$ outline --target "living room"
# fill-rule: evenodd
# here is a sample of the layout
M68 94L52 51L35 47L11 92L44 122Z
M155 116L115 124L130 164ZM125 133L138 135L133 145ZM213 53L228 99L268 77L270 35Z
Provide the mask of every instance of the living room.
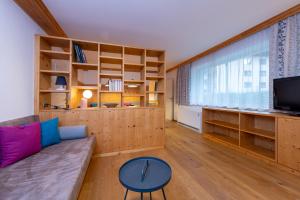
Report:
M0 199L80 199L103 199L107 200L124 199L170 199L175 200L206 199L300 199L300 95L297 91L300 85L300 0L221 1L211 0L167 1L76 0L70 1L48 0L2 0L0 4L1 40L0 81L3 85L0 90Z

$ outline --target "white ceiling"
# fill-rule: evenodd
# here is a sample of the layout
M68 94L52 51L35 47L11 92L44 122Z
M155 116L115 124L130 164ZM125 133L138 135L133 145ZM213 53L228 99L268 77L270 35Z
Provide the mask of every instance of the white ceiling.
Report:
M106 42L116 43L147 48L161 49L165 49L167 53L167 67L171 67L180 62L205 50L271 17L299 3L300 0L44 0L44 2L69 37Z

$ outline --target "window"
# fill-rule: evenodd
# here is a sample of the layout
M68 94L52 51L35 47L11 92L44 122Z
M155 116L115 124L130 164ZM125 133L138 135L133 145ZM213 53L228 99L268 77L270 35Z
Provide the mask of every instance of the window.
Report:
M191 72L191 80L190 103L194 105L222 106L244 108L263 109L267 109L269 105L269 50L269 28L263 31L249 37L214 53L210 55L192 63Z

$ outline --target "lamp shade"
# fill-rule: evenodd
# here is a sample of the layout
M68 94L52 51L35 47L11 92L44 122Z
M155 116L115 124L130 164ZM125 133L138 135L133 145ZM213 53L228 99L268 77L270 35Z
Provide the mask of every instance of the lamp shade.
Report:
M67 86L66 78L63 76L57 76L56 83L54 84L59 85L65 86L66 84Z
M86 99L90 99L93 95L92 91L90 90L84 90L83 95L84 98Z

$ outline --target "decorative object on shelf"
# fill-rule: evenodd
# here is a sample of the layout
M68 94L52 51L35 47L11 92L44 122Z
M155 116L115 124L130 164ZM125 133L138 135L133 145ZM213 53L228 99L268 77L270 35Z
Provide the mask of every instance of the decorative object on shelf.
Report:
M65 77L63 76L57 76L55 85L56 85L60 86L55 90L66 90L66 88L67 82Z
M135 105L133 103L130 102L122 104L127 107L134 107Z
M104 105L108 108L113 108L117 107L118 103L105 103Z
M61 105L53 105L45 102L44 104L43 102L43 109L48 109L46 108L51 109L60 109L69 110L70 109L68 104L66 102L66 106L65 107Z
M139 87L139 84L128 84L127 87L130 88L135 88Z
M90 107L97 107L99 105L95 102L91 103L90 102Z
M88 99L90 99L93 95L92 91L90 90L84 90L83 93L83 98L81 98L81 101L80 108L87 108L88 106L87 101L88 103Z

